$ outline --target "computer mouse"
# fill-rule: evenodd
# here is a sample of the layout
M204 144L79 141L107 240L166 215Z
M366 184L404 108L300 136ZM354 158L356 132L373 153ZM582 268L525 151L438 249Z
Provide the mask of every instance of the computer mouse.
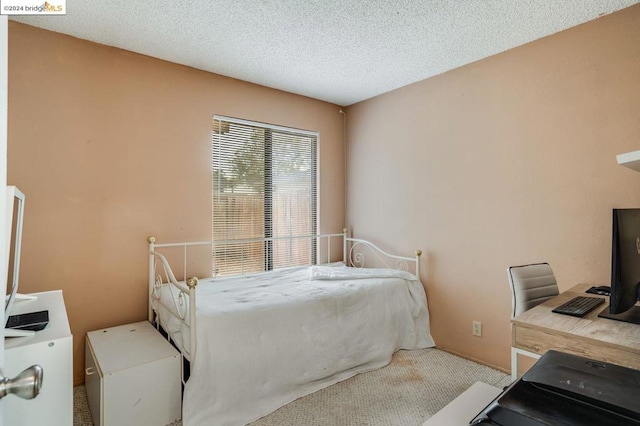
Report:
M586 291L588 293L595 294L599 295L610 296L610 287L608 286L595 286L593 287L592 287Z

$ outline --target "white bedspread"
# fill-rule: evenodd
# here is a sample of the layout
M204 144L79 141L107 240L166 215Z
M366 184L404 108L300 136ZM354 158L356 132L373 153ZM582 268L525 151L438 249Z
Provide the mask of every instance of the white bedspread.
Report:
M434 346L429 329L429 319L424 290L421 283L412 275L402 271L346 268L336 267L289 268L251 276L201 281L197 288L197 343L196 356L184 393L183 418L185 426L216 425L243 425L259 418L296 399L362 372L374 370L388 364L393 353L399 349L415 349Z

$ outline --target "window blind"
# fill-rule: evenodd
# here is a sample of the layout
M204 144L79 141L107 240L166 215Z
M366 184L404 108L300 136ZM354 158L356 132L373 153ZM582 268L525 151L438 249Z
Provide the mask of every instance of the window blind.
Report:
M213 248L212 267L214 276L232 275L313 263L315 258L315 245L313 239L300 237L317 234L317 133L218 116L214 116L212 138L212 178L213 182L212 221ZM230 242L239 239L257 241L238 243Z

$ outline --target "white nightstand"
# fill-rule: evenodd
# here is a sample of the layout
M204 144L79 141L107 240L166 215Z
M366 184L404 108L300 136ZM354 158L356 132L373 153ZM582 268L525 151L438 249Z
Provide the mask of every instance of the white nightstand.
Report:
M63 298L61 290L31 294L38 299L16 301L13 306L11 315L44 310L49 310L49 323L46 328L28 337L17 337L5 338L5 376L14 377L27 367L39 363L43 368L43 380L40 394L34 400L24 400L11 395L4 398L4 426L36 425L71 426L73 422L73 378L72 339Z
M85 344L85 387L90 408L95 426L125 425L140 426L164 426L181 418L181 391L180 354L148 321L136 323L89 332Z

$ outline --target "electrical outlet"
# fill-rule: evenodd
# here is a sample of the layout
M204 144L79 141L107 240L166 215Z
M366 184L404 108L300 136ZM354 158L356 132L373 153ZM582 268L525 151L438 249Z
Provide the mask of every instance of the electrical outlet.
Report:
M475 336L481 337L482 335L482 323L479 321L473 321L473 325L472 334Z

